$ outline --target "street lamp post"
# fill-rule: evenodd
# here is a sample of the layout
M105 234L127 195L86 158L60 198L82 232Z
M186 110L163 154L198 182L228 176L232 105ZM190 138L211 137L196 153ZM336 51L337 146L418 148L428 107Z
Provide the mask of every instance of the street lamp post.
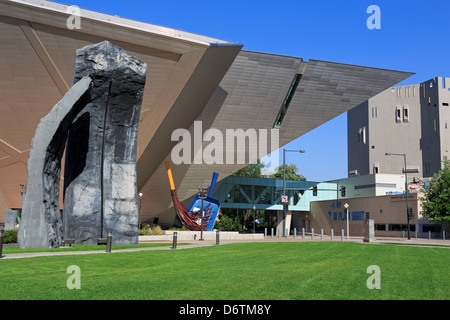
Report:
M407 173L406 154L389 153L385 153L386 156L390 156L393 155L398 156L402 156L404 157L404 161L405 181L405 187L406 203L407 223L408 240L410 240L410 222L409 209L408 198L409 194L408 190Z
M141 229L141 222L142 206L142 199L143 193L139 193L139 208L138 225L138 229Z
M256 207L254 204L253 209L254 214L253 225L253 233L255 233L255 229L256 215Z
M292 152L305 153L305 150L289 150L283 149L283 196L287 195L286 194L285 177L285 168L286 170L285 163L285 153L288 152ZM285 237L286 223L286 214L283 209L283 237Z
M347 230L347 241L349 241L349 214L348 207L349 207L348 203L345 203L344 206L346 210Z
M198 195L201 200L201 216L200 220L201 228L201 233L199 241L203 241L203 229L204 211L204 204L203 202L205 198L206 200L206 194L207 188L203 188L199 186L198 188L199 190Z

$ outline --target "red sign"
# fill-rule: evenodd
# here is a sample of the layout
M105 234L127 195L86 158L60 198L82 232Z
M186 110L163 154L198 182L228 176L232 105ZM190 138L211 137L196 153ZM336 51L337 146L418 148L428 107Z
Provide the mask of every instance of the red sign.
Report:
M288 196L282 196L281 199L282 203L288 203Z

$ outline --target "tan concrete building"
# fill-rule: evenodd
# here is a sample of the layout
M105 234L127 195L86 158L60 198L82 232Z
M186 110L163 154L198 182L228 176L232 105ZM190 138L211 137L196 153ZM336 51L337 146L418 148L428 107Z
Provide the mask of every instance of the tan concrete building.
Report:
M406 198L405 194L396 194L394 195L376 196L311 202L311 211L302 217L299 217L299 228L310 225L308 231L313 227L315 233L319 233L322 228L325 234L330 234L330 230L333 229L335 233L340 235L342 228L346 233L347 223L347 217L344 205L348 204L350 236L364 236L364 232L363 228L365 219L373 219L375 224L375 237L403 237L403 229L407 234ZM414 217L410 220L411 230L411 235L415 237L415 231L422 232L421 225L421 204L420 197L424 197L422 193L410 193L408 197L408 204L412 209Z

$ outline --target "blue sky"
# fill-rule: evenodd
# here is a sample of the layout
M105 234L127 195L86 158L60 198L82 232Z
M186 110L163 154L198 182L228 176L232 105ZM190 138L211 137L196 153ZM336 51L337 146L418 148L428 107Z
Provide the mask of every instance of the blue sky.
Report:
M389 0L326 0L303 1L299 0L256 1L252 0L157 0L98 1L72 0L66 5L77 5L81 8L186 31L225 40L242 43L245 49L300 57L306 60L315 59L412 72L417 73L400 84L419 83L437 76L450 76L450 0L444 0ZM284 146L288 149L305 149L305 154L287 153L286 163L296 163L302 173L308 180L321 181L347 177L347 150L346 113ZM366 22L371 15L365 12L370 5L377 5L381 11L381 29L368 30Z

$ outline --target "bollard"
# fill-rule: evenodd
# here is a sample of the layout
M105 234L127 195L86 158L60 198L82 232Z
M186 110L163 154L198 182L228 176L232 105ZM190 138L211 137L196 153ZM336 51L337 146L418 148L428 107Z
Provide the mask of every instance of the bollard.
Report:
M417 240L417 230L415 230L415 240Z
M298 229L294 228L294 238L296 238L297 230Z
M344 229L341 229L341 241L344 241Z
M443 231L443 239L445 242L445 231Z
M334 235L334 231L332 228L331 230L331 242L333 239Z
M312 228L311 231L311 239L314 239L314 228Z
M265 228L264 235L264 237L267 237L267 228Z
M302 239L306 238L305 237L305 228L302 228Z
M271 228L271 236L273 239L274 235L274 230L275 229Z
M0 260L2 257L3 241L4 234L3 227L0 227Z
M216 245L219 245L219 238L220 240L219 230L217 230L216 233Z
M288 238L289 232L287 228L285 231L285 237Z
M323 240L323 229L321 229L321 240Z
M176 249L177 243L177 232L173 232L173 242L172 249Z
M110 232L108 232L107 239L107 245L106 252L111 252L112 238L112 233Z
M405 233L406 232L402 231L402 235L403 241L405 238Z

